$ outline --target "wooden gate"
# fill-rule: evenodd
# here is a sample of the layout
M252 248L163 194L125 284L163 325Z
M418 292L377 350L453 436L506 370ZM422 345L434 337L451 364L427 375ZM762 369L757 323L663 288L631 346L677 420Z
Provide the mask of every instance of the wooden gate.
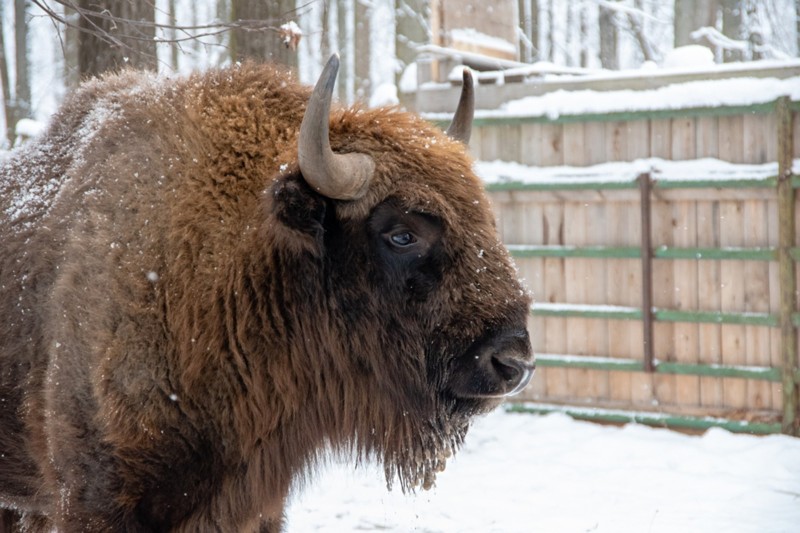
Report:
M563 410L577 417L615 421L635 420L660 425L702 429L714 426L755 433L798 432L797 275L795 265L800 256L796 234L796 190L800 182L792 173L793 154L799 154L798 103L784 99L756 106L568 117L507 117L476 119L471 148L477 159L515 161L539 166L512 168L502 164L478 163L478 171L485 176L498 218L498 226L536 300L530 321L538 363L537 376L512 408L531 411ZM730 163L710 163L703 158L715 158Z

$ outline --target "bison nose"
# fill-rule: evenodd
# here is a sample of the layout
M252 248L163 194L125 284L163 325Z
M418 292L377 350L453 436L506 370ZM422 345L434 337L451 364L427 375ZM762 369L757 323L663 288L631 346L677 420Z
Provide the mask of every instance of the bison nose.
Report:
M532 378L535 367L527 331L523 329L512 329L485 336L474 343L464 355L456 360L450 382L450 390L459 397L469 398L490 397L503 397L516 394L523 390Z
M524 360L517 354L502 353L497 355L492 355L491 362L495 371L509 386L514 385L504 396L511 396L519 393L528 385L533 375L535 368L534 362Z

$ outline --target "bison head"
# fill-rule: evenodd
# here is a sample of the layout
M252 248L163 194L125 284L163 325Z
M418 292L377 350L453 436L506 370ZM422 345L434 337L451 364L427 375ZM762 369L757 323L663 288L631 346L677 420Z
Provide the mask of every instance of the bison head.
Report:
M494 408L503 397L519 392L531 379L533 364L526 324L530 299L518 280L506 250L498 239L489 202L465 152L472 118L472 79L466 73L460 106L446 136L415 116L395 110L343 110L330 114L330 103L339 61L335 55L327 64L310 98L298 137L297 165L282 172L270 190L272 216L286 234L277 247L292 251L281 257L299 282L304 312L291 335L313 359L296 363L320 393L317 422L330 442L383 458L389 481L398 474L404 489L429 485L447 456L461 444L471 416ZM303 256L302 262L286 258Z

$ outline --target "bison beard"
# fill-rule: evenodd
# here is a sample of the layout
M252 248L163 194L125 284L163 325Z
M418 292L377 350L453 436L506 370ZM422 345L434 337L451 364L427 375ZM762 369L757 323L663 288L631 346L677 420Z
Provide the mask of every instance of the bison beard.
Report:
M472 115L472 81L466 73L459 108L446 136L415 116L393 109L329 109L339 59L333 56L312 93L273 67L247 64L184 78L160 79L130 71L85 83L65 104L41 138L9 159L0 175L0 503L0 526L49 531L280 531L286 496L328 451L384 461L388 484L397 479L404 490L428 487L462 443L471 419L527 385L534 367L525 325L530 302L496 233L488 201L465 153Z

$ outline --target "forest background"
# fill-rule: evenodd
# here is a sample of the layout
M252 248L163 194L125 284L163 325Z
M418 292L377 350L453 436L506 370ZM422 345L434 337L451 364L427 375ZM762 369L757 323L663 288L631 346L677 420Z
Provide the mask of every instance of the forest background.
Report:
M34 119L34 125L44 123L71 89L85 78L125 67L144 68L166 73L181 73L225 65L248 58L280 62L294 68L303 83L313 83L330 53L337 52L343 57L337 96L344 102L364 101L371 105L396 104L398 91L412 91L416 88L415 61L420 47L442 39L435 28L444 10L456 8L477 17L505 17L501 23L512 25L513 42L508 43L518 60L525 63L545 62L560 66L615 70L663 66L674 48L695 44L708 47L717 63L798 57L799 46L800 0L461 0L159 0L1 0L0 9L0 78L4 104L0 114L0 148L9 148L18 138L20 119Z

